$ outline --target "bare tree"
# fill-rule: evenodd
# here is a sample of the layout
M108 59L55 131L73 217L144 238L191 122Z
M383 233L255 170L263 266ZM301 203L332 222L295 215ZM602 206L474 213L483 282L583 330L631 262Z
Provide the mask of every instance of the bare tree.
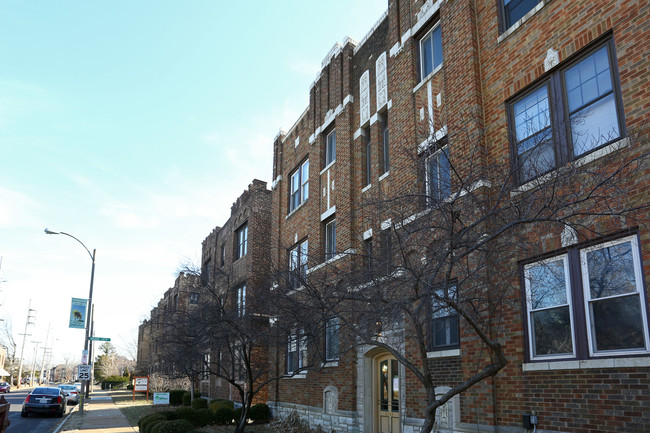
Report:
M251 408L257 396L271 382L285 376L269 374L268 361L269 348L274 346L276 332L269 324L269 308L272 298L268 289L254 291L249 288L247 293L241 293L241 288L233 290L231 269L220 269L211 282L199 268L190 264L183 264L181 272L195 277L196 286L192 289L198 293L201 300L195 308L179 309L167 323L163 340L157 342L157 347L165 347L160 358L168 364L173 364L176 375L183 375L195 383L198 378L212 376L225 382L237 393L242 406L241 417L237 420L236 433L244 432Z
M336 251L346 259L328 260L308 274L295 267L277 275L284 321L300 325L318 355L319 339L329 318L336 316L340 334L339 351L352 350L360 345L384 348L423 386L426 395L422 433L428 433L436 427L436 410L455 396L499 373L510 360L503 343L512 337L508 318L521 317L522 296L519 259L540 254L541 235L553 235L555 240L567 236L585 240L643 223L636 216L649 205L639 198L636 182L647 170L649 144L645 136L625 138L625 145L594 163L583 159L549 171L553 166L540 152L527 154L512 165L508 158L488 159L483 137L469 129L452 137L428 140L417 149L405 148L391 159L391 173L418 173L419 181L405 182L399 191L382 196L380 192L362 203L352 216L363 223L375 221L379 214L385 222L380 239L356 251ZM433 347L456 347L461 339L472 351L475 370L446 391L436 396L439 385L427 354ZM539 147L548 146L548 137L538 136ZM337 223L347 217L337 212Z

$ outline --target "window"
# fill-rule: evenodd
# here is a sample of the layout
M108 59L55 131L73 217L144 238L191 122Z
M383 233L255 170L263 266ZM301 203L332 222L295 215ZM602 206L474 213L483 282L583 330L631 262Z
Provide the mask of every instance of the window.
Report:
M424 36L419 42L420 60L420 80L425 78L434 71L437 67L441 65L443 60L440 23L438 21Z
M294 289L301 286L307 274L308 252L308 241L304 240L289 250L289 277L290 287Z
M382 165L383 173L387 173L390 169L389 146L389 134L388 123L385 119L382 124L382 129L383 127L382 134Z
M325 241L324 250L325 260L328 260L332 258L336 255L336 220L334 219L325 224Z
M332 130L326 137L325 161L326 166L334 162L336 158L336 130Z
M198 304L199 298L199 294L194 292L193 292L191 293L190 294L190 304Z
M175 294L173 298L173 311L176 312L178 311L178 294Z
M212 266L211 259L208 259L204 264L202 268L201 276L202 282L205 286L210 284L210 276L212 272Z
M372 164L372 146L371 141L367 137L365 147L365 184L366 186L371 184L371 176L372 172L371 168Z
M203 367L201 370L201 379L203 380L207 380L209 379L210 369L210 364L211 362L209 353L203 355Z
M237 289L237 313L238 317L242 317L245 316L246 312L246 285L243 285Z
M381 270L384 272L391 272L393 265L392 242L392 234L390 229L386 229L381 231L380 236L381 246L381 260L382 258Z
M643 279L637 237L633 236L584 248L572 248L567 253L524 266L524 281L526 296L528 334L530 359L565 358L587 358L591 356L620 355L648 352L649 348L646 302L642 284Z
M459 346L459 319L458 312L443 300L447 298L455 301L457 298L457 291L456 286L452 286L445 289L439 289L434 292L438 298L432 296L431 333L431 342L430 346L432 350L440 350L454 348Z
M304 162L291 174L290 199L289 211L292 212L308 198L309 192L309 159Z
M220 258L220 265L222 268L225 264L226 255L226 251L225 244L223 244L221 245Z
M307 357L306 348L306 338L303 330L297 330L291 333L288 338L287 365L287 373L293 373L306 366Z
M540 0L502 0L502 13L504 25L504 30L509 28L537 5Z
M240 228L236 230L236 244L235 259L238 259L246 255L247 251L247 239L248 235L247 224L243 224Z
M233 372L232 377L237 381L241 381L246 380L246 371L244 347L245 346L239 345L234 348L233 353Z
M434 153L426 159L426 190L428 201L432 203L438 202L448 197L451 193L450 165L446 146Z
M519 174L519 181L523 183L612 142L622 136L623 115L620 108L618 82L613 66L614 52L613 43L609 41L569 65L550 74L544 82L521 96L510 105L512 130L513 154Z
M373 254L373 242L372 237L364 241L364 254L365 252L364 261L364 267L366 272L367 270L366 278L372 278L372 273L374 262L373 264L374 259Z
M331 361L339 359L339 319L335 317L327 320L325 328L325 361Z

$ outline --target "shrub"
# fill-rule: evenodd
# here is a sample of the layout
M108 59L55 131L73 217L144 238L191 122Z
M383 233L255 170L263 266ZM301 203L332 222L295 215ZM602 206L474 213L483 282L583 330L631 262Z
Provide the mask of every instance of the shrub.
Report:
M194 418L196 410L189 407L183 406L178 408L174 411L176 420L177 419L186 419L190 421Z
M191 404L191 394L189 391L185 391L182 395L182 404L185 406L190 406ZM197 390L195 390L194 393L194 397L195 399L201 397L201 393Z
M138 421L138 425L140 432L144 432L146 428L146 426L156 419L160 420L161 419L167 420L167 418L163 415L158 413L154 413L141 417Z
M230 411L234 411L234 402L228 400L222 399L212 399L209 405L209 409L214 412L215 412L219 409L224 407L230 409Z
M257 403L259 404L252 405L249 412L249 418L255 423L266 423L270 421L271 416L271 412L269 406L263 403Z
M211 425L213 422L213 416L209 409L205 408L201 409L197 409L195 413L195 417L192 423L198 427L202 427L207 425Z
M117 389L124 388L129 382L129 378L125 376L110 376L103 379L101 383L101 389Z
M133 390L134 386L133 385L129 383L126 387L127 390Z
M195 398L191 403L191 407L195 409L207 409L208 407L208 400L204 398Z
M233 409L225 405L221 405L214 410L212 410L212 404L211 408L213 415L213 419L216 424L227 425L231 423L233 419L234 414L233 413Z
M143 432L144 433L152 433L153 429L158 425L169 421L164 417L160 417L158 418L153 418L147 423Z
M178 419L159 423L153 428L151 433L188 433L194 431L194 425L190 421L183 419Z
M176 389L175 389L167 391L170 393L170 405L177 406L181 405L182 403L182 397L186 391L184 390Z

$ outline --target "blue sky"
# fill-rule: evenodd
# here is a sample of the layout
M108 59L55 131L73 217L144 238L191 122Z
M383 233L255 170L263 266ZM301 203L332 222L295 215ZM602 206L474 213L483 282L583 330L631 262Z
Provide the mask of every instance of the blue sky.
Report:
M221 2L216 0L170 1L91 1L43 0L36 2L0 0L0 257L0 317L11 325L20 350L29 300L36 311L35 326L29 326L24 358L31 359L36 341L40 341L39 361L49 325L48 347L53 346L53 361L80 360L84 331L67 328L71 297L87 297L91 263L88 253L70 237L44 235L44 228L71 233L97 252L94 299L96 336L107 337L122 351L137 340L137 327L173 282L180 262L200 260L201 242L214 227L227 221L232 203L254 178L271 181L272 141L280 129L288 129L307 106L309 89L331 47L348 36L361 41L386 9L386 0L272 1Z

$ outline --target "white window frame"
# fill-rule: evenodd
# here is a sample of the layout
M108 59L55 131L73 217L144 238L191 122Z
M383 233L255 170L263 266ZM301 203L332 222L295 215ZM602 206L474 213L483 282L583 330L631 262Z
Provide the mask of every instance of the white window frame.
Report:
M446 145L426 157L425 163L426 189L427 196L430 202L436 202L443 201L451 195L451 163L449 159L448 145ZM440 167L440 159L443 157L447 159L447 166L449 169L449 189L448 193L443 194L444 192L441 187L442 184L441 179L440 172L437 173L437 183L438 187L434 195L434 192L430 183L430 161L434 159L438 160L437 166Z
M340 326L338 317L333 317L326 321L325 328L325 360L326 362L339 360L340 355L340 336L339 332ZM335 353L333 354L329 353L330 343L330 339L334 333L336 336L336 344Z
M577 359L581 360L608 357L617 357L629 355L641 355L650 353L650 331L648 323L647 296L644 287L644 277L637 234L584 247L572 247L568 253L561 254L531 263L524 266L524 281L526 301L526 314L528 345L528 356L531 361L562 359ZM626 243L630 243L633 271L636 292L628 293L601 298L600 301L624 297L636 296L640 304L640 319L645 347L615 350L606 350L596 351L593 339L592 315L590 309L591 299L587 255L591 252ZM542 355L534 355L534 324L531 318L533 312L542 310L546 308L533 310L529 273L531 268L560 260L564 262L565 284L570 315L572 343L573 353ZM584 308L580 313L580 321L584 320L578 328L576 324L578 307L573 301L580 298ZM575 286L571 284L579 279L582 284ZM579 344L581 348L578 353ZM548 308L557 308L558 306Z
M293 247L289 251L289 265L290 279L294 278L298 279L298 283L300 281L297 276L293 276L294 272L298 269L301 277L303 280L305 278L307 273L308 257L308 239L304 239L303 241L299 242Z
M325 224L325 240L324 251L325 261L326 261L336 256L336 219L334 218Z
M303 329L297 329L292 331L288 337L287 358L286 366L288 375L300 370L305 367L307 358L306 341L306 337ZM293 352L297 352L297 367L291 370L290 371L289 358Z
M326 136L325 145L325 165L326 167L332 164L336 161L336 129L331 130Z
M433 33L436 29L440 28L440 19L418 40L419 53L420 69L420 81L424 80L427 77L435 71L444 64L444 54L442 60L439 65L435 65L435 57ZM424 41L431 35L432 47L432 70L425 73L424 66L424 45L423 47ZM441 44L442 46L442 35L440 32Z
M245 223L239 227L236 231L237 249L237 255L236 260L246 255L247 253L248 228L248 225L249 224Z
M244 317L246 314L246 284L243 285L237 288L237 313L238 317Z
M589 355L596 357L642 353L646 353L650 351L650 332L648 328L647 307L647 301L643 287L643 275L639 253L638 236L630 236L596 245L586 248L580 250L580 265L582 276L582 289L584 298L585 316L589 351ZM590 304L592 301L590 297L589 276L586 256L590 252L625 243L630 242L632 256L635 281L636 294L641 305L640 309L644 330L645 349L630 349L619 351L595 351L595 345L593 341L593 326L592 315L590 309ZM635 296L632 294L624 294L609 297L604 299L609 299Z
M289 208L289 212L292 212L299 207L308 199L309 193L309 159L307 159L297 168L290 174ZM294 197L298 197L297 198L294 203Z
M573 357L576 356L576 343L574 312L574 308L572 300L572 295L570 273L568 254L563 254L526 265L524 269L524 273L526 293L526 298L529 348L530 360L536 360ZM571 336L572 340L572 352L559 354L534 355L535 351L534 349L535 343L534 323L532 319L533 313L560 307L566 305L568 306L569 310ZM562 260L564 269L565 287L567 300L567 304L551 306L537 309L533 309L532 301L531 284L530 269L539 266L544 266L549 263L558 261Z

